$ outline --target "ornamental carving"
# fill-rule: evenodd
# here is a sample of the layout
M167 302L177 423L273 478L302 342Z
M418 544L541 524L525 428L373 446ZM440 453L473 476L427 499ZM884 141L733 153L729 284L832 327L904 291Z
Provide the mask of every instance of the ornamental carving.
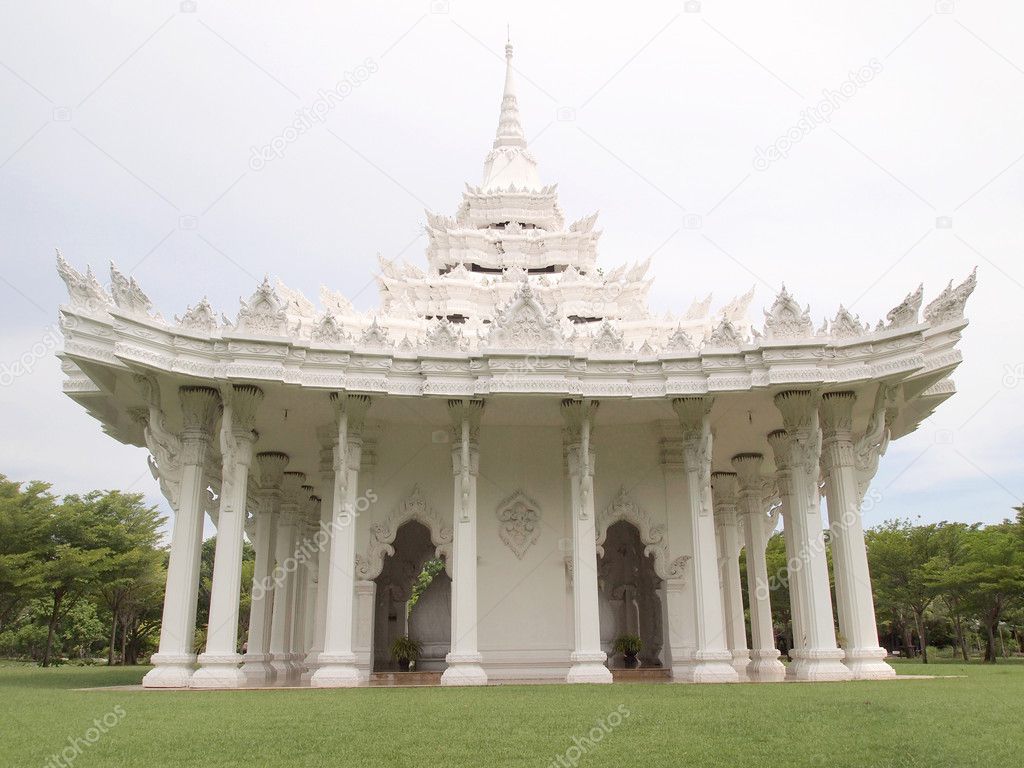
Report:
M832 337L838 339L847 339L863 335L869 331L869 326L861 323L859 316L852 314L841 304L835 317L830 324L829 332Z
M360 345L373 348L387 348L392 345L387 328L378 323L378 318L374 317L371 323L363 332L360 338Z
M908 294L902 302L887 313L885 328L899 328L918 324L918 314L923 298L923 284L920 284L916 290Z
M522 560L530 547L539 539L541 512L539 505L530 497L520 490L517 490L498 505L496 513L499 524L499 537L511 549L518 559Z
M564 340L560 330L557 317L545 307L540 302L534 295L529 283L524 280L507 306L499 310L496 314L487 340L488 346L495 348L537 350L562 345Z
M181 317L175 315L175 321L184 329L211 333L216 331L218 327L218 321L214 311L207 298L203 298L195 307L189 305Z
M951 280L943 291L931 302L924 309L924 317L926 321L936 325L963 318L965 305L976 286L976 276L977 268L975 267L967 278L959 285L954 288Z
M590 346L590 352L598 354L614 354L626 351L625 348L623 332L612 326L610 322L606 319L602 323L599 329L592 339Z
M623 520L629 522L637 529L641 542L644 546L644 556L653 557L655 573L662 579L673 578L670 565L667 561L668 553L664 527L653 522L647 512L634 501L623 485L608 506L598 513L596 530L597 536L597 550L599 555L603 555L603 544L607 538L608 530L615 523Z
M130 314L149 315L152 308L152 303L133 278L127 278L118 270L115 264L110 262L111 291L115 304L121 309Z
M802 310L783 285L770 311L765 311L765 335L767 339L796 338L808 337L813 335L813 326L810 316L809 306Z
M441 318L434 323L427 333L427 346L434 352L462 352L468 347L468 341L462 333L461 329L446 318Z
M311 337L313 341L330 344L338 344L351 339L350 335L343 330L340 323L330 310L328 309L319 319L312 328Z
M664 347L665 352L691 352L695 351L695 346L691 337L682 329L681 325L677 325L676 329L670 335Z
M414 520L428 528L436 557L444 559L446 572L451 576L451 550L453 538L452 524L443 522L441 517L428 502L417 483L406 498L402 500L395 511L384 521L373 523L370 528L370 541L365 556L357 555L355 561L357 578L363 580L371 580L377 577L383 569L385 557L394 555L393 543L402 524Z
M84 276L72 267L63 257L61 252L57 249L57 271L67 288L70 300L73 306L80 307L93 311L103 310L109 307L112 301L110 296L96 278L89 266Z
M707 346L712 347L733 347L738 348L741 344L741 339L736 328L728 318L723 317L720 323L713 330L707 341Z
M263 281L248 301L239 298L240 308L235 326L236 330L257 335L283 336L288 334L287 317L284 307L266 276Z

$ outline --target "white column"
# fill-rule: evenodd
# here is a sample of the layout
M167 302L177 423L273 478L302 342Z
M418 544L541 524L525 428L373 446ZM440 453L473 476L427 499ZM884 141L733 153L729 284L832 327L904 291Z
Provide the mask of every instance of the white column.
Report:
M796 663L794 678L801 680L847 680L851 678L850 670L841 662L844 654L836 642L818 489L821 445L816 394L807 389L781 392L775 396L775 403L782 414L786 435L780 438L776 433L771 445L776 452L776 464L783 472L779 482L788 482L787 499L791 508L785 519L787 531L792 527L795 550L790 558L791 583L795 567L805 646L792 650L791 655Z
M320 475L324 489L320 504L319 538L327 537L323 545L318 547L316 600L314 610L311 648L304 662L311 675L319 667L319 656L323 652L326 627L326 611L330 570L330 560L331 542L330 533L333 514L334 478L333 462L334 448L337 438L337 428L332 426L333 438L327 437L320 452Z
M274 595L270 646L271 662L274 669L276 682L285 685L294 683L297 670L290 652L291 640L295 609L294 600L297 562L294 555L298 540L297 496L305 478L304 472L283 472L281 498L275 542L275 565L271 575L274 581Z
M790 663L786 670L786 678L795 679L802 661L798 652L806 648L806 633L803 614L803 600L801 594L801 584L806 575L804 558L799 557L801 546L797 539L796 524L792 519L795 513L791 492L791 472L788 462L789 449L788 436L785 430L775 430L767 435L767 440L772 449L776 468L775 477L781 505L780 510L784 526L784 541L786 558L793 645L789 652Z
M742 545L738 528L736 490L736 474L718 472L711 475L713 502L720 556L720 576L722 588L724 615L728 648L732 656L732 663L740 681L747 680L750 663L750 655L746 639L746 627L742 595L742 585L739 564L739 556Z
M200 561L203 529L204 469L210 438L220 400L218 391L205 387L181 387L179 393L184 427L180 435L181 479L171 538L159 649L150 659L154 667L143 678L143 687L166 688L186 687L193 673L196 657L193 651L198 594Z
M676 398L671 403L678 416L683 435L683 462L686 481L686 500L693 551L692 566L696 649L690 682L737 682L738 676L732 665L732 653L728 650L720 594L716 542L710 484L712 449L710 413L714 398L708 396Z
M479 432L483 400L449 400L449 408L455 440L452 453L453 473L453 521L451 617L451 648L446 657L447 667L441 677L441 685L483 685L487 683L487 676L481 665L482 658L478 650L477 633L477 512L476 487L479 468Z
M779 682L785 678L786 670L775 643L770 597L771 587L767 573L766 548L773 522L767 515L763 498L762 455L757 453L743 453L733 457L732 464L737 473L738 485L738 512L744 519L747 583L751 630L751 663L748 675L756 682Z
M567 676L567 683L612 683L612 674L605 664L608 655L601 649L598 592L595 507L593 482L595 455L591 448L591 433L598 402L588 400L563 400L562 405L563 415L566 421L568 446L567 458L570 481L571 512L573 531L573 574L574 650L570 658L572 664Z
M845 662L856 679L883 679L895 677L895 670L885 662L886 652L878 643L876 620L864 537L853 440L853 408L856 398L853 392L838 392L824 394L820 410L822 421L822 462L825 474L825 488L831 535L831 541L840 631L845 640ZM885 417L878 412L874 418L881 421Z
M243 659L242 671L250 685L256 686L271 683L275 677L269 650L269 633L274 586L271 576L274 563L274 548L277 523L277 508L281 477L289 458L286 454L278 452L261 452L256 457L259 470L260 502L256 515L254 541L255 556L247 649Z
M331 398L335 407L338 443L335 449L333 504L331 526L330 568L327 583L324 650L319 657L319 666L310 681L313 687L351 687L359 684L360 678L353 648L354 583L357 500L362 448L362 426L371 401L367 396L333 392Z
M253 385L234 385L224 405L221 432L221 449L223 460L222 483L212 584L206 650L198 658L199 666L190 681L190 686L198 688L234 688L244 686L246 678L239 668L242 657L237 651L243 536L246 519L248 473L256 434L253 429L257 409L263 397L262 391Z
M315 600L315 586L314 575L316 567L316 548L314 538L319 517L319 499L314 503L313 486L304 485L300 487L299 508L299 542L295 553L298 564L296 578L296 608L293 625L291 649L294 664L301 673L304 679L308 680L305 662L311 642L309 620Z
M662 440L662 463L665 487L667 541L670 549L667 577L663 585L666 620L668 657L665 665L670 666L673 680L692 681L696 660L696 637L694 629L695 610L693 593L692 564L693 549L689 507L686 502L686 484L681 439L672 437Z
M367 580L360 580L355 582L356 618L355 634L353 644L353 650L356 656L356 661L361 680L368 680L372 670L374 633L376 582Z

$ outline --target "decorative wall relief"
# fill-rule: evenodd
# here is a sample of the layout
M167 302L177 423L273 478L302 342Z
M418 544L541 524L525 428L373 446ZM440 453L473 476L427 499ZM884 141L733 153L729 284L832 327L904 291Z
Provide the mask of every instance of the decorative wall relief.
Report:
M517 490L498 505L496 512L499 523L499 534L501 539L516 555L518 559L523 559L527 550L539 539L541 512L538 504L521 490Z

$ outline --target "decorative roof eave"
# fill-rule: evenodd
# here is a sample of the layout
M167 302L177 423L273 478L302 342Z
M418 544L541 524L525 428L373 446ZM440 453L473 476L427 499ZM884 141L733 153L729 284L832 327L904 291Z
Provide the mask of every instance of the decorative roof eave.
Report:
M857 356L833 357L834 344L746 345L742 348L670 352L654 356L623 352L575 353L566 345L557 344L539 354L533 350L495 347L474 352L455 350L406 350L361 348L356 342L328 346L319 343L265 338L211 337L204 340L138 318L118 315L109 327L94 320L66 329L65 356L76 364L81 361L124 369L139 367L204 380L253 379L289 383L311 388L325 387L409 394L465 394L468 387L481 392L524 391L562 394L593 385L608 396L657 397L693 391L731 391L810 383L829 384L899 377L946 376L963 359L958 350L943 347L929 351L919 340L922 329L901 328L872 334L875 338L862 340ZM509 384L509 374L519 367L518 383ZM77 375L74 389L85 391L84 384Z

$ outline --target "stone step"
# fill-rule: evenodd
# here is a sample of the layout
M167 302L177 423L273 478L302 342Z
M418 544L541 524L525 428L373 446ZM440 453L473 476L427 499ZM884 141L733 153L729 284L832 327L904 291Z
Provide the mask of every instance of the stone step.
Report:
M612 674L614 682L644 682L667 681L671 680L671 674L669 669L662 667L648 667L646 668L635 668L631 669L621 668L612 668Z
M406 672L394 671L372 672L369 679L369 685L382 687L397 686L428 686L440 684L441 672L429 671L412 671Z

